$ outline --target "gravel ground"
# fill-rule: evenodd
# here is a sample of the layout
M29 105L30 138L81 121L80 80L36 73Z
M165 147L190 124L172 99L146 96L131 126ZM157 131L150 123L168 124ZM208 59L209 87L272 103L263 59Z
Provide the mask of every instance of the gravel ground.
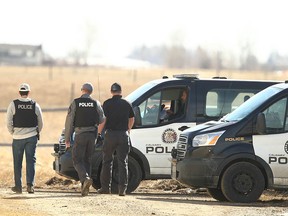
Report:
M249 216L256 215L268 216L275 215L288 216L288 191L265 191L258 202L246 204L240 203L219 202L210 197L204 190L193 190L182 186L170 180L144 181L136 191L123 197L118 196L117 194L107 195L103 195L97 194L95 189L91 187L90 194L86 197L81 197L80 192L80 186L77 182L63 181L56 178L51 180L47 187L36 188L35 194L29 194L24 191L23 194L15 194L8 188L0 188L0 214L9 216L13 215L26 216L51 215L136 215L140 216L153 215L165 215L169 216L182 215L193 215L218 216L245 215Z

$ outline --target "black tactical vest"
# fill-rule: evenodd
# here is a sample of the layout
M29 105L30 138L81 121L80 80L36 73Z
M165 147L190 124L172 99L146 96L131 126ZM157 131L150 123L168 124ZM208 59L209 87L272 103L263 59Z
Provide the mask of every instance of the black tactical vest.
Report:
M15 113L13 117L13 126L16 127L35 127L38 125L37 116L35 112L35 106L36 102L31 100L32 101L21 101L17 99L13 101L15 106Z
M94 126L99 124L99 115L97 109L97 102L94 100L90 98L77 98L76 100L75 98L76 109L74 125L76 127L87 127Z

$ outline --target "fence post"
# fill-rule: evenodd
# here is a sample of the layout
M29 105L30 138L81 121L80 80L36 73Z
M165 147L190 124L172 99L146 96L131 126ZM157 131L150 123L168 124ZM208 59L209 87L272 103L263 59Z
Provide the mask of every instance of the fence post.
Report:
M75 83L72 83L71 86L70 99L71 99L70 102L73 101L74 97L75 89Z
M137 80L137 70L133 70L133 82L135 83Z
M53 67L50 63L49 68L49 80L52 81L53 79Z

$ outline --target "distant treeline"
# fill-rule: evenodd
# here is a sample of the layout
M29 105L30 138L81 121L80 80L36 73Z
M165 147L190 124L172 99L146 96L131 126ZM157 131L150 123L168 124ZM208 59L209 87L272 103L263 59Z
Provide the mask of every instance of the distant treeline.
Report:
M256 71L254 70L269 71L284 71L288 69L288 56L283 56L276 52L271 52L269 56L265 62L260 62L256 55L253 52L253 50L249 44L245 44L244 46L239 47L239 51L238 54L233 53L228 51L210 51L203 48L199 47L193 50L192 49L188 49L183 46L171 46L173 47L162 46L148 47L144 46L136 48L134 50L129 57L132 58L147 61L153 64L164 66L170 68L176 68L180 69L187 68L213 69L217 70L221 70L226 69Z

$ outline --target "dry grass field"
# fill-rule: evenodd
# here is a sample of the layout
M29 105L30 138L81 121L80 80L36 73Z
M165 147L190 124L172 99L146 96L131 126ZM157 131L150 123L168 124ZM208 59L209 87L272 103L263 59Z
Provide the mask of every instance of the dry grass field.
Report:
M160 78L165 75L172 77L173 74L194 73L199 74L199 78L210 78L214 76L226 76L227 78L240 79L275 80L285 80L285 76L273 73L255 72L238 72L224 71L219 74L214 71L186 70L151 69L149 70L113 69L85 67L78 68L70 67L0 67L0 84L1 88L0 95L0 109L5 110L10 102L14 99L18 97L18 87L23 82L29 83L31 87L31 98L35 99L40 105L42 109L60 107L67 108L74 97L80 96L80 91L81 85L85 82L91 82L94 86L95 90L92 96L102 102L110 97L110 87L112 83L118 82L122 85L124 97L141 85L151 80ZM65 121L66 111L59 112L43 112L44 122L44 128L41 134L41 139L39 145L50 144L57 142ZM36 181L38 185L43 186L47 180L56 175L52 169L52 164L53 158L50 153L54 150L50 147L37 148L37 154ZM13 185L13 172L12 151L10 146L6 147L0 146L0 156L1 160L0 165L1 169L0 180L0 185ZM1 134L0 139L0 143L11 143L12 139L6 128L5 120L6 116L6 112L0 112L0 128ZM25 174L23 178L25 185Z

